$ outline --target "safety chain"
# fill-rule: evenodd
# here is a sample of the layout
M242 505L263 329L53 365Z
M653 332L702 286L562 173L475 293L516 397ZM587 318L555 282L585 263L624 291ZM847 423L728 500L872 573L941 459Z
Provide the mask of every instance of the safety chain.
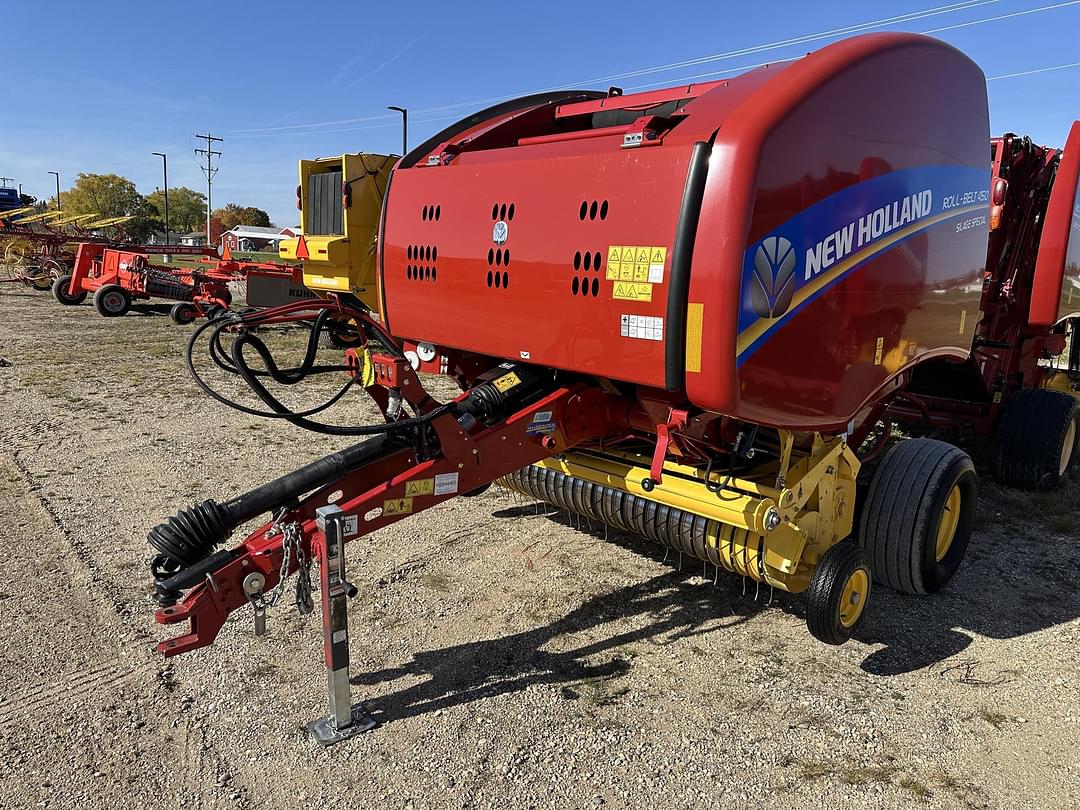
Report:
M289 566L294 554L297 561L297 579L295 589L295 605L300 615L308 615L314 611L312 592L311 566L313 561L310 555L305 555L299 524L294 522L283 525L279 522L284 513L275 516L272 527L282 534L282 549L283 553L278 582L267 597L261 594L251 600L255 605L257 612L276 606L284 593L286 581L289 575Z

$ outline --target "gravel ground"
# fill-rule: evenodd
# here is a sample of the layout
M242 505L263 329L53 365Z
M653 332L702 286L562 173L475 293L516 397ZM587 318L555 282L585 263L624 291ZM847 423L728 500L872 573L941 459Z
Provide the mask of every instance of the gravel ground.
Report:
M195 499L228 497L339 447L338 441L229 411L198 392L181 365L188 332L157 313L102 320L89 305L63 309L46 295L8 285L0 291L0 527L6 551L0 577L0 808L613 807L1080 807L1080 690L1076 677L1080 621L1077 485L1057 494L1026 496L983 482L978 530L967 562L945 593L922 599L876 590L859 636L841 648L825 647L807 635L800 598L762 592L722 574L716 584L689 558L683 568L643 541L613 536L495 488L478 498L458 499L349 545L350 577L361 587L350 613L354 691L382 721L377 730L327 750L308 740L303 725L326 711L319 618L302 618L283 604L271 611L269 637L252 638L250 610L236 613L214 646L165 663L151 646L168 632L153 623L148 593L146 529ZM337 420L360 422L372 413L359 397L335 407Z

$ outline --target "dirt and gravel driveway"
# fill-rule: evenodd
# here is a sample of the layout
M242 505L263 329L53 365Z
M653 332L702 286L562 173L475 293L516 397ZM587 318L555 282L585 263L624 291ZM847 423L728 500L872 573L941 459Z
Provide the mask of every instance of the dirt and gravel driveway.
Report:
M45 295L7 286L0 296L0 635L0 808L635 807L1080 807L1080 586L1080 486L1054 495L1023 496L983 482L979 527L966 565L945 593L921 600L878 589L859 637L839 649L818 644L805 631L800 598L764 593L722 574L716 584L689 558L683 568L643 541L615 537L495 488L479 498L454 500L350 546L350 577L362 588L350 611L354 691L383 722L377 730L328 750L308 740L303 725L326 710L319 618L302 619L284 603L270 613L270 637L252 638L250 611L238 611L213 647L166 663L151 648L166 632L153 624L146 569L146 529L194 499L228 497L338 447L338 441L227 411L198 392L181 367L187 332L159 314L103 320L88 306L62 308ZM361 421L372 413L359 399L338 409L336 419Z

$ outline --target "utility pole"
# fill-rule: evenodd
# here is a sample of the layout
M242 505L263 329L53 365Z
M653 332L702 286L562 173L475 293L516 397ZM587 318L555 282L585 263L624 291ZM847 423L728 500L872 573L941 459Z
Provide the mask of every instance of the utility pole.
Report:
M393 111L399 112L402 117L402 156L404 157L408 150L407 145L408 140L407 131L408 112L407 109L399 106L388 106L387 109Z
M195 153L206 155L206 166L202 168L207 181L207 217L206 224L207 246L211 246L212 180L219 168L212 165L213 157L220 157L223 152L212 150L212 142L223 142L223 138L214 136L208 133L201 135L196 134L195 137L206 141L206 149L194 149Z
M12 178L0 176L0 183L2 183L2 187L7 188L9 181L12 181L16 178Z
M60 190L60 177L59 172L51 171L47 173L54 175L56 179L56 192L57 212L61 211Z
M170 230L169 219L168 194L167 157L165 153L153 152L152 154L161 157L163 162L164 201L164 221L166 230L165 237L165 243L167 247L170 243Z

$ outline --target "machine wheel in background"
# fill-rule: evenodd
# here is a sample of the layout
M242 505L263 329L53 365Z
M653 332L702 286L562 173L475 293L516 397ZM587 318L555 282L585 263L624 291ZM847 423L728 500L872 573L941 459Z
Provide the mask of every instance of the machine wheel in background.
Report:
M363 344L363 337L358 334L343 334L327 329L320 336L320 342L323 347L343 350L360 346Z
M24 276L33 289L40 291L47 291L51 289L53 277L46 272L42 267L27 267Z
M947 443L931 439L917 438L901 441L890 450L875 470L861 513L859 541L869 556L875 581L909 595L932 593L944 586L955 573L964 557L974 525L978 488L974 464L965 452Z
M94 307L102 317L116 317L125 315L129 311L131 304L131 298L127 291L117 285L105 285L96 291L93 298Z
M194 305L186 302L180 302L171 307L170 312L170 317L173 322L179 325L187 325L193 322L196 318L198 314L197 310Z
M1006 406L997 435L998 450L995 475L1002 484L1025 490L1050 489L1056 487L1074 465L1076 458L1077 439L1080 432L1080 401L1063 392L1040 389L1029 389L1015 393Z
M865 551L854 542L844 541L827 550L814 570L807 592L807 609L806 620L809 631L817 639L827 644L840 645L850 638L865 616L865 607L872 589L871 563Z
M53 257L48 257L42 261L41 266L43 271L52 279L56 279L63 275L70 275L71 271L69 267L59 260Z
M68 290L71 279L71 275L62 275L52 283L52 290L54 298L61 304L72 306L80 304L85 300L87 295L86 291L81 291L74 295L69 294Z

